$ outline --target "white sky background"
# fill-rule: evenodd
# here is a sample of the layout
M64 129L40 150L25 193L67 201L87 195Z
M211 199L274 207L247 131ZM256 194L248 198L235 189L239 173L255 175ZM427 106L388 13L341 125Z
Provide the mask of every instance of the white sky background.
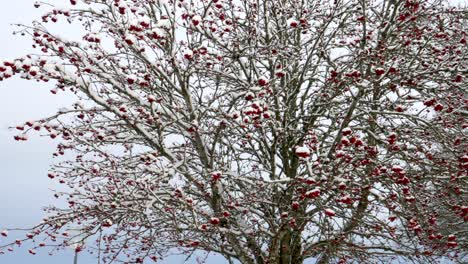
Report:
M13 137L18 131L8 128L22 124L26 121L39 119L53 114L61 107L68 106L74 102L74 98L64 93L55 96L50 93L51 84L37 83L16 77L0 82L0 230L7 228L24 228L31 227L40 222L44 214L41 207L54 203L53 192L49 189L58 187L47 176L48 167L54 162L52 155L57 143L46 137L41 138L31 133L28 142L16 142ZM33 7L34 0L27 0L9 1L1 0L2 4L0 11L0 61L11 59L25 55L32 51L30 38L11 34L17 28L12 25L14 23L22 23L27 24L41 16L41 10ZM38 255L32 256L27 252L30 246L26 244L14 252L0 255L0 264L61 264L73 262L73 254L72 250L50 257L47 250L40 249L36 251ZM186 262L184 257L172 257L158 263L196 263L195 257ZM10 232L8 239L0 238L0 244L13 241L17 238L24 238L25 232ZM98 263L95 259L88 255L84 255L79 257L79 264L85 264ZM212 256L207 263L220 264L226 263L221 257ZM64 32L71 32L68 26Z
M53 186L46 176L47 170L52 161L51 155L55 147L50 140L32 137L30 141L19 143L12 138L16 133L8 128L32 119L38 119L53 113L61 106L69 104L71 100L63 96L52 97L47 86L39 85L29 81L14 78L0 83L0 195L0 229L16 227L23 228L32 226L40 221L43 215L41 207L53 202L52 192L48 189ZM40 12L33 7L33 0L22 0L20 1L2 1L2 7L0 11L0 60L13 58L22 55L31 50L30 41L18 36L13 36L12 32L15 28L9 24L18 22L29 23L32 19L40 16ZM28 244L21 249L12 254L0 255L0 263L5 264L47 263L56 264L71 263L73 257L70 252L52 257L48 256L47 251L40 252L35 256L27 254ZM83 258L83 264L92 263ZM4 243L6 239L0 238L0 244ZM16 235L11 233L10 242ZM24 232L19 237L24 237Z
M55 143L45 138L31 137L27 142L17 142L13 140L15 130L9 130L8 126L15 126L28 120L32 120L47 116L56 112L58 108L69 105L72 101L68 96L52 96L44 83L37 84L31 81L26 81L18 78L14 78L0 83L0 230L6 227L29 227L39 222L43 215L41 207L52 203L54 199L50 190L54 186L46 175L47 169L53 160L51 155L55 148ZM24 55L31 50L31 41L23 37L11 35L14 28L10 23L23 23L27 24L34 19L40 17L41 11L33 7L34 0L24 0L10 1L2 0L2 7L0 11L0 61ZM21 249L12 254L0 255L0 264L25 264L29 263L42 264L55 264L72 263L72 252L49 257L46 250L38 250L38 255L32 256L27 253L27 244ZM84 256L80 260L79 264L86 264L97 263L91 258ZM184 263L184 259L175 257L160 263ZM209 259L208 263L226 263L217 257ZM468 0L449 0L453 4L461 3L468 4ZM0 244L5 243L4 239L0 236ZM195 263L194 259L188 263Z

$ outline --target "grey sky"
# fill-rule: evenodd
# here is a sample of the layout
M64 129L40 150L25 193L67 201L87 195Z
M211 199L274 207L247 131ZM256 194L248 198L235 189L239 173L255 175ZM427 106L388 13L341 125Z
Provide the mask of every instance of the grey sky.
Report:
M55 144L50 140L44 138L32 137L29 141L18 143L13 140L14 131L8 130L8 126L14 126L28 120L32 120L46 116L55 112L59 107L68 105L72 100L66 96L51 96L47 85L32 82L15 78L0 83L0 168L0 202L0 230L6 227L27 227L39 222L43 214L40 208L53 202L52 192L48 189L54 186L46 176L48 166L54 161L51 157ZM26 54L30 49L30 42L19 36L12 36L11 32L15 29L9 24L18 22L29 23L32 19L40 16L40 11L32 7L34 0L20 0L18 1L2 1L2 7L0 11L0 36L1 42L0 59L12 58ZM27 244L23 248L12 254L0 255L0 264L55 264L72 263L72 252L66 252L49 258L46 250L39 250L37 256L32 256L27 253ZM80 260L80 264L87 264L96 263L93 258L84 255ZM160 263L184 263L184 258L174 257ZM214 257L209 262L218 264L225 263L222 259ZM451 3L468 3L468 0L452 0ZM6 239L0 238L0 244L4 243ZM192 259L189 263L196 263ZM11 234L11 239L15 234Z
M32 82L16 78L0 83L1 96L0 100L0 165L2 169L0 173L1 182L0 191L0 229L7 227L29 227L39 222L43 215L41 207L49 204L53 201L52 194L49 190L51 183L47 180L46 173L49 165L52 161L51 156L54 146L51 141L34 137L29 142L19 143L13 140L14 131L8 130L8 126L13 126L28 120L39 118L52 113L63 103L67 104L70 100L63 97L56 101L50 96L49 89L43 85L36 85ZM9 24L21 22L27 23L40 13L32 7L33 0L6 2L0 10L0 37L1 41L0 58L5 59L23 55L30 49L30 43L23 38L10 34L15 29ZM27 253L28 245L24 245L21 249L12 254L0 255L0 263L5 264L47 263L54 264L71 263L73 253L69 252L52 257L48 256L47 251L39 252L35 257ZM15 234L11 233L9 239L16 238ZM94 263L83 258L83 263ZM6 239L0 239L0 244L4 243ZM24 237L24 233L19 236Z
M55 113L60 107L69 105L73 102L73 98L66 95L52 96L50 92L51 84L46 85L24 80L17 78L13 78L0 83L0 151L0 202L0 230L7 228L21 228L30 227L38 223L44 215L40 208L54 202L53 193L48 189L56 187L46 176L49 165L53 163L52 154L55 148L55 142L47 138L32 136L27 142L17 142L12 139L17 132L8 128L25 122L25 121L38 119ZM31 43L27 38L11 34L16 28L11 23L28 23L41 16L41 12L33 7L34 0L22 0L20 1L8 1L2 4L0 11L0 37L1 41L0 60L10 59L25 55L32 50ZM73 254L72 250L49 256L47 250L37 250L37 256L32 256L27 252L31 245L25 244L14 252L0 255L0 264L56 264L73 263ZM88 255L79 257L79 264L85 264L98 263L95 259ZM172 257L158 263L184 263L185 258L179 257ZM10 232L8 242L18 238L24 238L25 233ZM225 263L220 257L212 257L208 263L220 264ZM0 244L4 244L7 240L0 236ZM185 263L196 263L193 258Z

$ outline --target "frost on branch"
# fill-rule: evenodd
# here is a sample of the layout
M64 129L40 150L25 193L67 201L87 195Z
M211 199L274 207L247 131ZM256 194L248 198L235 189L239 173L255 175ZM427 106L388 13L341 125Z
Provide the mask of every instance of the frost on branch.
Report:
M29 37L36 52L0 63L0 80L18 77L41 83L50 82L55 85L50 94L70 93L76 95L77 102L49 117L16 125L14 139L20 142L27 140L30 133L38 133L57 141L57 149L52 156L61 158L45 176L63 187L53 195L66 202L66 206L46 208L47 217L22 239L8 243L8 231L1 231L0 253L14 250L26 240L32 240L35 246L28 250L32 254L72 247L77 252L85 250L99 253L105 263L113 262L142 263L146 260L158 260L172 253L215 252L242 263L301 263L307 259L321 263L388 263L393 259L425 263L444 257L460 261L466 256L468 211L466 181L468 158L466 141L467 123L467 25L466 8L451 7L449 1L435 0L330 1L326 0L302 1L102 0L72 0L63 8L37 1L35 6L44 10L44 15L30 26L21 26L18 32ZM79 38L57 35L52 29L54 23L71 24L81 29Z

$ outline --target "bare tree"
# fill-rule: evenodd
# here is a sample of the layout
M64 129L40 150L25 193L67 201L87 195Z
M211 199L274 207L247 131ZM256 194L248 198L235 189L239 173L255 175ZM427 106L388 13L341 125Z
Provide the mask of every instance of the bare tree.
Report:
M369 263L412 262L429 263L443 257L461 261L466 252L468 209L466 205L468 160L466 137L468 51L466 42L468 9L452 6L448 0L72 0L68 10L39 2L35 6L47 9L41 21L22 28L17 32L30 37L39 53L4 62L0 69L0 78L6 79L14 75L41 82L54 81L53 94L66 92L76 94L77 103L51 117L19 125L16 140L26 140L26 134L35 130L59 141L55 157L66 154L67 159L52 166L48 177L66 186L55 194L68 202L67 208L47 207L48 216L27 235L39 247L59 249L81 241L76 250L96 251L103 262L143 263L145 259L158 259L179 250L186 254L200 251L220 253L230 262L298 264L308 259L321 263ZM62 21L81 27L82 39L66 39L51 31L49 24ZM73 225L75 236L63 231Z

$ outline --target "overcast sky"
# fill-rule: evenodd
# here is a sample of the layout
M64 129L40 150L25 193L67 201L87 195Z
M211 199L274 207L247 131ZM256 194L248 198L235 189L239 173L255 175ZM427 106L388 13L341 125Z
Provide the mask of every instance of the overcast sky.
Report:
M13 140L14 131L8 129L9 126L14 126L28 120L33 120L52 114L60 107L69 105L73 100L65 96L51 96L48 87L42 83L38 85L33 82L14 78L0 83L0 180L0 230L7 227L29 227L39 222L43 215L40 207L53 203L52 192L48 189L54 187L45 174L49 166L53 161L51 157L55 144L51 141L44 138L32 137L29 141L18 143ZM40 11L32 7L34 0L27 0L7 1L3 0L0 12L0 60L17 57L26 54L30 49L30 43L27 39L10 34L15 28L9 24L22 22L27 23L40 16ZM50 257L45 250L39 250L35 257L27 253L28 245L24 246L13 254L0 255L0 264L57 264L72 263L73 257L72 250ZM92 258L85 255L80 258L79 264L87 264L98 263ZM184 263L184 259L175 257L161 262L162 263ZM221 258L210 258L210 263L220 264L225 263ZM468 0L452 0L452 2L468 3ZM0 245L6 240L0 236ZM14 238L16 234L12 233L9 239ZM189 263L195 263L192 259Z
M54 203L53 193L50 189L56 187L46 176L49 165L53 163L52 153L55 149L55 141L33 135L27 142L16 142L13 138L17 131L7 128L21 124L26 121L39 119L55 113L61 107L70 105L74 99L66 95L52 96L49 91L52 86L14 78L0 82L0 190L0 230L7 228L24 228L31 227L40 222L44 214L41 209L44 206ZM22 56L32 50L31 43L27 38L11 34L16 28L10 24L17 23L27 24L41 15L41 11L33 7L34 0L3 1L0 11L0 61ZM62 264L73 263L73 251L69 250L49 257L48 250L37 250L37 255L33 256L27 252L31 245L25 244L20 249L16 248L14 253L8 253L0 256L0 264ZM172 257L157 263L197 263L193 258L186 262L184 257ZM8 240L0 236L0 244L19 238L24 238L25 233L18 233L10 232ZM97 262L93 257L84 253L79 259L79 264L92 264ZM218 256L209 258L208 263L222 264L226 262Z
M48 189L52 186L46 175L47 170L52 161L51 154L54 149L54 144L49 140L32 137L30 141L21 143L15 142L12 137L15 133L7 128L32 119L37 119L53 113L62 105L66 105L71 102L70 98L57 97L55 101L50 95L48 87L15 78L0 83L0 165L1 169L0 174L0 229L16 227L30 227L39 222L43 216L41 207L53 202L52 192ZM2 1L2 7L0 11L0 60L12 58L23 55L30 49L30 42L23 38L11 34L15 28L9 24L21 22L28 23L40 13L32 6L33 0L22 0L20 1ZM49 258L47 250L38 251L38 255L33 256L28 253L29 245L25 245L13 254L0 255L0 264L23 264L32 263L57 264L72 263L72 252L66 252ZM80 263L85 264L96 263L83 257ZM15 234L11 233L9 239L16 238ZM5 239L0 238L0 244L4 243ZM19 237L24 237L25 233L20 233Z

